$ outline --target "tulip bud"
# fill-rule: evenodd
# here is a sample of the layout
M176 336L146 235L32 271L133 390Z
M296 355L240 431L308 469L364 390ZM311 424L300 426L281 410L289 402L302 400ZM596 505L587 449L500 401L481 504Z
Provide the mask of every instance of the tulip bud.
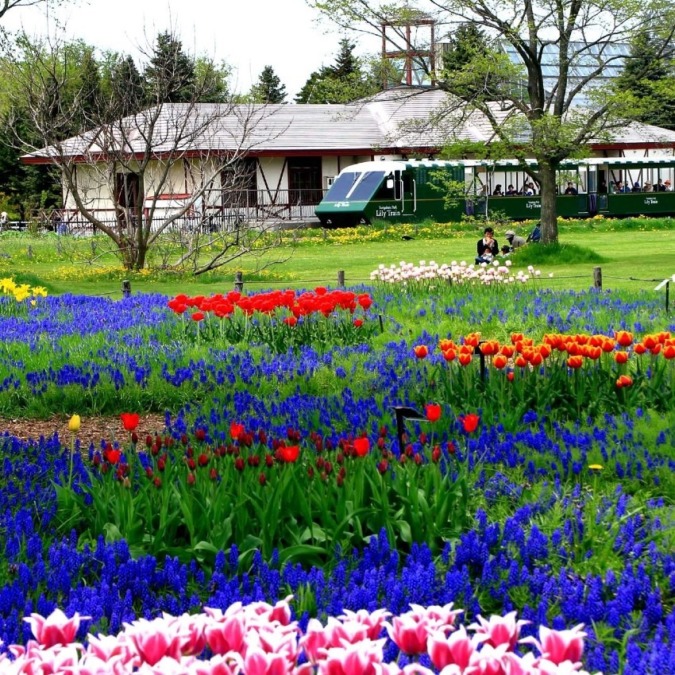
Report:
M72 432L76 433L80 429L81 423L81 419L79 415L75 414L70 419L68 423L68 429Z

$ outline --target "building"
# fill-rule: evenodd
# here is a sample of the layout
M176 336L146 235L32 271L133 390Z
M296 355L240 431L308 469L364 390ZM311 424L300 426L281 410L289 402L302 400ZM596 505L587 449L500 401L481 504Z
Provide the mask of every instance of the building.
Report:
M450 121L431 121L447 100L445 92L429 87L402 87L385 91L374 98L347 105L236 105L225 109L214 104L167 104L119 122L106 131L96 130L68 140L56 148L46 148L22 157L23 163L42 164L57 162L69 175L78 195L72 193L64 179L64 211L66 220L78 221L80 209L77 202L104 217L106 213L113 217L121 208L136 208L141 201L148 219L170 212L251 221L314 221L314 208L336 175L344 168L357 162L409 157L435 157L452 133L453 138L489 144L494 136L487 119L474 112L456 130ZM652 154L674 154L675 132L633 122L608 138L588 144L591 156L644 156ZM495 102L493 111L498 120L508 114ZM139 163L148 162L148 170L141 175L138 171ZM144 133L152 120L152 134Z

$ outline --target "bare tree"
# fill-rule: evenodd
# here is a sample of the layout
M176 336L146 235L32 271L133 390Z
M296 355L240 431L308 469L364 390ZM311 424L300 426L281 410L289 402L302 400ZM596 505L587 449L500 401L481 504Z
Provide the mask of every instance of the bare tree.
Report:
M0 19L10 10L19 7L25 7L34 6L42 4L56 4L51 0L0 0Z
M624 125L642 107L630 92L619 90L607 76L621 67L628 54L616 45L629 43L639 30L648 30L659 37L659 52L672 52L675 27L673 4L655 0L419 0L414 6L406 0L379 3L370 0L307 0L310 4L344 27L381 36L385 28L389 51L398 52L418 69L426 70L437 87L449 93L446 106L429 121L432 127L444 127L449 135L468 120L489 124L499 153L521 159L536 158L538 167L526 170L540 185L542 241L557 242L556 173L563 159L581 153L590 141L608 139L612 130ZM484 31L491 49L474 51L463 66L443 69L441 59L432 74L430 59L416 57L419 45L411 46L411 28L430 18L449 32L466 23Z
M177 249L173 265L185 265L188 261L196 273L219 267L243 255L263 252L274 245L272 238L262 238L261 227L243 218L227 196L247 188L250 164L244 159L257 145L273 136L268 106L237 104L231 101L213 104L199 103L203 92L197 78L182 103L166 103L156 97L150 106L139 110L138 92L130 86L122 95L135 98L121 101L119 87L102 96L98 105L92 107L90 93L73 83L64 50L22 40L23 52L14 55L17 108L29 116L34 138L22 140L28 153L23 159L29 163L52 163L60 172L64 190L65 216L72 215L110 238L126 269L143 269L150 251L169 233L184 229L196 236L187 237L188 249ZM66 134L76 123L89 130L74 136ZM137 111L120 118L114 114L121 110Z

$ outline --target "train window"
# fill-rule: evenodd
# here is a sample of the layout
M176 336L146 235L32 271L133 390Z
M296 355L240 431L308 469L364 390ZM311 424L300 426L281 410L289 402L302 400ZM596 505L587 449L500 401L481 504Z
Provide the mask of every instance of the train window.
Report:
M354 172L350 172L348 173L343 173L338 176L324 198L329 201L340 201L344 200L362 174Z
M385 179L382 183L376 195L377 199L395 199L395 181L393 173L387 174Z
M375 172L365 172L362 176L361 180L357 183L348 195L348 199L354 201L365 201L370 199L383 182L385 175L385 173L381 171Z

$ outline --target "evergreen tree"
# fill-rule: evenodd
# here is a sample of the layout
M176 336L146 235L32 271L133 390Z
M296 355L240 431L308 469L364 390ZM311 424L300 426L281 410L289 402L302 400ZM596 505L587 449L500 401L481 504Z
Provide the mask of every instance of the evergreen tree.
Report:
M127 55L115 59L110 72L110 112L108 116L109 120L130 115L139 112L145 103L145 91L143 79L132 57Z
M642 122L675 130L675 75L673 71L673 52L664 42L647 30L642 30L635 37L631 45L631 52L625 63L621 76L617 80L617 90L631 93L635 98L636 117Z
M446 87L457 89L457 95L468 98L479 98L483 100L494 100L497 96L499 82L496 76L491 73L488 64L496 56L489 46L483 31L475 23L462 23L453 34L448 36L447 49L443 54L442 71L442 78ZM474 73L478 70L483 73L488 73L480 78L476 78Z
M345 79L354 74L361 75L361 68L358 60L354 54L355 44L350 42L347 38L342 38L339 44L339 52L336 58L335 65L329 69L332 76L339 79Z
M94 57L93 48L89 48L84 51L80 68L80 86L78 98L79 99L77 109L79 118L79 124L82 130L93 127L100 121L100 117L102 102L102 86L99 65Z
M312 73L295 98L296 103L312 103L316 104L335 103L346 103L373 95L380 89L380 79L376 73L377 67L366 73L359 60L354 54L355 44L346 39L342 39L339 44L339 50L334 66L325 66Z
M262 103L283 103L287 95L285 85L282 84L279 77L275 73L273 67L268 65L264 68L259 77L258 82L251 88L251 97L255 102Z
M158 35L150 62L145 71L148 99L154 103L179 103L193 100L196 77L194 60L183 51L182 43L169 32L165 32Z

